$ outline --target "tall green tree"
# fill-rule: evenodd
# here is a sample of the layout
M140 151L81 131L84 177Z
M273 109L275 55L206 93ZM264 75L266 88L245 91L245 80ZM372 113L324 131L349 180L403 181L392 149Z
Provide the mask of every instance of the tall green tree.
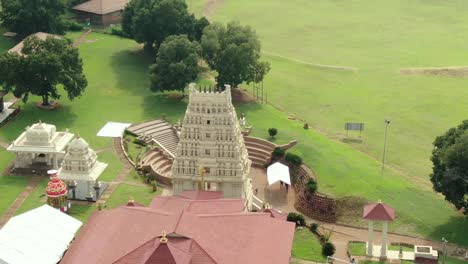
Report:
M184 0L132 0L126 7L123 14L122 25L123 31L139 43L143 43L147 51L157 50L166 37L173 35L186 34L192 39L200 38L202 30L208 21L204 18L197 19L188 12L188 8Z
M1 6L0 19L2 26L22 36L26 36L33 33L40 32L44 32L58 34L63 34L65 29L65 24L63 19L63 15L66 10L66 3L62 0L2 0L0 2Z
M196 79L201 70L199 65L200 55L200 48L198 43L194 41L192 42L184 35L180 35L176 36L170 36L164 40L159 49L156 60L156 63L150 66L151 79L152 83L151 89L155 91L176 90L184 91L185 86Z
M435 191L440 192L444 195L446 199L456 206L459 209L464 209L465 214L467 214L468 208L468 120L465 120L457 127L449 129L444 135L437 137L435 141L431 159L433 163L433 172L430 176Z
M80 96L87 86L87 81L83 73L83 65L82 61L79 57L78 50L72 46L70 42L64 39L49 37L45 40L41 40L33 35L25 40L22 54L12 53L8 53L0 55L0 85L8 91L12 91L16 97L22 97L26 102L30 94L41 96L43 105L49 105L49 98L59 99L60 95L58 89L59 85L66 91L67 95L70 100Z
M236 22L230 22L226 26L215 23L210 25L205 28L202 36L201 43L203 53L203 57L212 68L218 72L216 79L219 87L222 88L224 84L228 84L235 88L242 83L261 82L270 69L269 63L260 61L260 56L261 46L255 31L248 26L243 26Z

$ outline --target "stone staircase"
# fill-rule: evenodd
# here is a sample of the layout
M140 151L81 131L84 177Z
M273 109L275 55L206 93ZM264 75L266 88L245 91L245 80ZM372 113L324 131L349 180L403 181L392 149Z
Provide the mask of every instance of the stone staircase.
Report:
M271 160L271 155L273 151L277 146L277 145L268 141L261 139L249 136L244 136L244 140L249 156L249 158L252 162L252 166L257 167L263 168L269 164Z
M176 131L174 127L165 120L154 120L130 126L127 130L132 133L136 135L141 139L146 141L146 143L151 144L156 144L161 148L168 151L170 155L174 156L179 139Z
M173 161L173 158L164 151L157 147L154 148L147 152L143 158L141 159L139 164L143 171L152 174L158 181L167 185L171 185L171 169Z

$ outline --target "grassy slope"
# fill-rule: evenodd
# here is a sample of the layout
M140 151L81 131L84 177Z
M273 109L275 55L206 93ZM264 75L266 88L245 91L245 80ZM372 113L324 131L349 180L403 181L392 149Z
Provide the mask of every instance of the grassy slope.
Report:
M436 196L430 191L411 183L402 176L391 171L382 178L378 176L379 166L378 162L346 145L335 142L312 130L302 130L302 124L288 120L285 114L269 106L263 108L258 105L246 105L238 107L238 111L246 113L248 121L254 125L254 135L265 137L267 128L274 126L279 127L278 143L298 139L300 143L295 149L318 174L321 190L341 196L346 195L364 196L375 200L380 198L396 207L399 217L393 229L415 233L437 238L442 234L450 240L465 244L463 240L467 233L466 227L461 221L459 215L455 214L440 197ZM69 103L64 97L62 101L64 107L59 111L38 111L32 103L25 104L23 113L12 123L0 130L0 137L11 140L28 125L39 119L56 124L60 130L68 127L74 132L79 132L95 149L112 145L108 138L99 138L95 136L100 127L107 121L137 122L143 120L160 117L165 112L172 122L180 118L185 110L186 102L173 100L162 94L151 94L148 90L148 79L146 73L147 62L135 50L137 46L134 42L106 35L92 34L89 38L98 40L94 43L84 44L79 48L85 64L85 69L89 82L89 86L85 94L75 102ZM118 195L116 205L128 200L128 195L139 192L134 190L128 192L124 190L122 195ZM84 218L93 209L77 207L77 214ZM12 160L11 155L1 155L1 159Z
M286 8L283 0L263 0L255 1L241 0L227 1L217 9L214 19L219 21L238 20L255 28L261 38L264 51L307 62L356 67L361 69L354 74L325 70L265 54L265 58L272 63L272 70L265 80L269 101L300 117L334 137L342 137L343 122L352 121L366 122L365 143L354 146L379 158L382 150L383 120L387 118L391 119L388 159L390 163L413 175L426 178L431 168L429 159L433 138L466 117L468 92L465 88L467 81L463 79L428 77L406 77L398 74L398 69L402 67L465 65L468 57L465 32L468 26L468 5L457 0L443 1L396 0L382 3L369 0L349 1L315 1L299 0L289 1ZM206 0L197 0L193 5L195 11L201 12L200 4Z

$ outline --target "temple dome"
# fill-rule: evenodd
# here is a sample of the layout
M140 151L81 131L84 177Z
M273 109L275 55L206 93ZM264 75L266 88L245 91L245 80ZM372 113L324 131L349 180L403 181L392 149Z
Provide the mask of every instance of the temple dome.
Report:
M56 131L56 127L53 125L47 124L40 122L26 128L26 137L29 142L41 142L45 141L47 142L52 138Z
M69 149L72 151L84 151L88 150L89 146L89 145L83 138L79 137L77 137L71 141L69 145Z

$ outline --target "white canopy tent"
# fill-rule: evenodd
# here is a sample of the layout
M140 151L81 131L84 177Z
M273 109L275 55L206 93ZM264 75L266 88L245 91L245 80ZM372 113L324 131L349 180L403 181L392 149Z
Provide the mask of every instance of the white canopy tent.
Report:
M0 231L0 264L28 264L32 263L39 264L55 264L59 262L73 239L77 231L83 223L48 205L46 205L37 208L12 218L7 223Z
M129 127L132 124L128 123L108 122L107 122L104 127L102 127L100 131L97 134L97 136L102 137L121 137L123 134L125 129Z
M269 186L270 186L280 181L289 185L291 185L289 169L289 167L279 162L276 162L268 167L267 170L267 178Z

